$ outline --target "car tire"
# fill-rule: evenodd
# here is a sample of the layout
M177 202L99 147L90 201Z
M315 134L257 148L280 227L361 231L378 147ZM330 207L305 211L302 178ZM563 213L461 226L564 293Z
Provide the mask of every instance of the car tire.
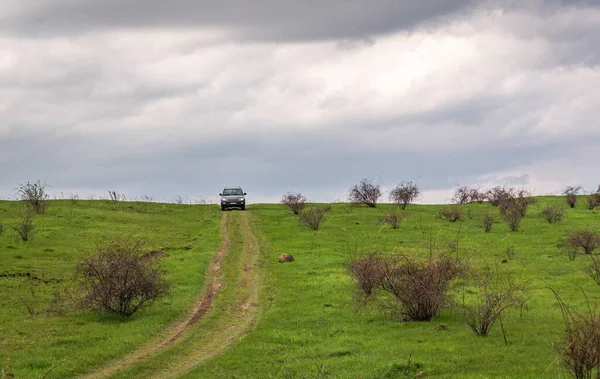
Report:
M221 206L221 211L225 211L226 209L226 207L225 206Z
M242 205L241 208L241 210L245 210L245 205Z

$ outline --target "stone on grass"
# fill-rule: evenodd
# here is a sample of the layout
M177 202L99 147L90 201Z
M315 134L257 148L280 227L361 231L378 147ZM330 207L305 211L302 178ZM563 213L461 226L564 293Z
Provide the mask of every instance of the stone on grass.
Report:
M281 263L288 262L292 262L294 261L294 257L290 254L282 254L279 258L279 262Z

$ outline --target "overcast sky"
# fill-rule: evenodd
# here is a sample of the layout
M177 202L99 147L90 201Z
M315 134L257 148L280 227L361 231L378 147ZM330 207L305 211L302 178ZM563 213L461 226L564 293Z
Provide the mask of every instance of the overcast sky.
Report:
M51 185L50 193L105 197L111 189L132 198L144 196L170 201L177 196L215 200L224 185L242 185L251 202L276 202L287 191L300 191L313 201L346 200L348 188L366 176L388 188L404 180L415 180L423 190L422 203L448 202L457 184L487 186L499 184L524 186L539 194L557 193L566 185L581 185L590 191L600 185L600 0L509 0L487 1L465 0L213 0L1 0L0 5L0 198L12 198L18 183L40 180Z

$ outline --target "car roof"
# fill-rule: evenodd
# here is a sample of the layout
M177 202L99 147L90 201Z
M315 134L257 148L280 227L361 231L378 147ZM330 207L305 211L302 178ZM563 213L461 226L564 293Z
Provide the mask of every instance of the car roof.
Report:
M241 189L241 187L239 186L228 186L224 187L224 189Z

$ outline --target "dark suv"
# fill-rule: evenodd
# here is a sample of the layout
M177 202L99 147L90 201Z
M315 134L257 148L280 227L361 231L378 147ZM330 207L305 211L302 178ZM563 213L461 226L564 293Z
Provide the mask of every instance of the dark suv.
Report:
M245 197L246 193L239 187L225 187L222 193L218 194L221 198L221 210L223 211L229 208L240 208L241 210L245 210Z

